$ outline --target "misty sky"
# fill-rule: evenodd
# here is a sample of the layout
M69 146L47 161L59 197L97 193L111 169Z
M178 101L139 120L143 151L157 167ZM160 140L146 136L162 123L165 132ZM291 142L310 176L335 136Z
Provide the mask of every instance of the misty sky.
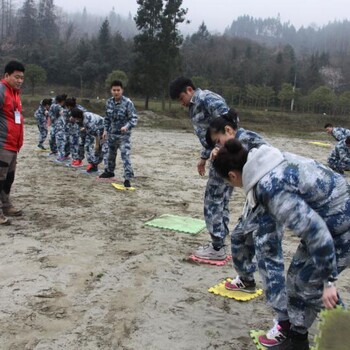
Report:
M183 0L183 7L188 8L187 17L192 23L181 29L187 32L195 31L203 20L210 31L222 31L231 24L232 20L241 15L247 14L256 17L276 17L279 13L283 23L288 20L298 28L303 25L307 26L311 24L322 25L334 20L335 19L341 20L350 18L350 11L349 0ZM107 14L114 5L116 12L126 15L130 12L135 15L137 8L136 0L103 0L99 1L93 0L54 0L55 4L61 7L68 12L74 12L82 10L85 5L89 13Z

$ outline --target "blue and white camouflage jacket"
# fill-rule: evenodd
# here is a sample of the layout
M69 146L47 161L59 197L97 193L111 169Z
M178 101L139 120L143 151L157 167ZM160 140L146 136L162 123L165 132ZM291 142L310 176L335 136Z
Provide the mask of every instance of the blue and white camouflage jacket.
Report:
M45 107L41 105L40 105L38 109L35 111L34 116L39 124L43 124L47 122L47 117L45 112L47 111Z
M189 109L189 114L192 124L194 128L194 131L203 147L201 154L201 159L208 159L212 150L206 143L206 133L209 126L212 120L228 112L228 107L224 99L219 95L208 90L202 90L197 88L194 93L191 99Z
M236 133L236 134L235 138L239 140L247 151L249 151L253 148L259 148L262 144L268 145L268 144L261 135L252 131L244 129L245 128L239 128Z
M133 103L128 97L122 96L120 101L116 101L113 97L108 99L106 103L106 114L104 120L104 127L108 134L122 135L120 129L125 126L128 128L128 132L124 133L125 134L131 133L131 129L137 125L137 119L138 121L136 110Z
M253 149L248 156L248 160L243 169L243 186L251 206L262 206L279 223L286 226L302 239L306 246L309 254L325 282L330 276L337 277L337 272L333 236L344 234L350 230L350 189L345 179L317 161L286 152L282 153L275 148L263 145L258 149Z
M345 170L350 169L350 149L347 145L345 141L345 139L344 139L340 141L339 141L332 152L331 153L330 158L335 159L333 160L339 164L340 170Z
M103 134L104 128L104 119L102 116L89 112L84 112L83 114L84 118L83 121L83 125L85 129L87 134L94 136L100 136Z
M66 118L65 108L58 104L55 103L51 105L49 111L49 116L51 120L52 125L57 126L64 127L65 125L65 116Z
M349 136L350 136L350 130L345 128L337 127L333 127L332 134L333 137L338 141L340 141L344 139Z

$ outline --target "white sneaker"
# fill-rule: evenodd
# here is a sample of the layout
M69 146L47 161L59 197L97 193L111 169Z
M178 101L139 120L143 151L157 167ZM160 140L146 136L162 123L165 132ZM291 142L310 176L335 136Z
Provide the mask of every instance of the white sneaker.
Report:
M284 342L287 338L287 331L283 330L281 326L279 324L277 320L274 320L274 325L266 334L259 337L259 341L263 346L268 347L274 347L279 345Z
M225 284L225 288L229 290L246 292L249 293L255 293L256 291L256 286L255 281L253 281L250 283L245 283L241 280L239 276L235 277L237 278L230 280L232 281L226 281Z
M218 251L213 248L212 244L207 244L209 245L202 246L197 249L194 253L195 256L202 259L213 260L225 260L227 256L226 254L225 247L223 247L219 250Z

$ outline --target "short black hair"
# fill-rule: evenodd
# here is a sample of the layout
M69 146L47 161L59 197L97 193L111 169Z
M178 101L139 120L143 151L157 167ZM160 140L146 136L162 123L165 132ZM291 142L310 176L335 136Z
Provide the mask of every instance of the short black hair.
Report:
M333 127L333 125L329 123L327 123L327 125L326 123L324 127L325 129L329 127Z
M43 105L41 106L50 105L50 107L52 103L52 99L50 98L48 99L43 99L41 104Z
M76 98L72 97L71 98L67 98L65 102L65 105L68 107L72 107L72 108L76 107Z
M56 96L55 100L56 100L57 103L60 103L66 101L67 95L65 94L60 95Z
M5 67L4 71L5 75L6 73L10 75L15 71L25 72L25 68L23 64L17 61L13 61L15 60L8 62Z
M81 119L85 116L83 116L83 111L81 109L77 108L73 108L70 112L72 117L76 118Z
M112 82L110 86L111 88L115 86L121 87L123 90L123 83L119 80L116 80L112 81Z
M180 95L182 92L186 92L187 87L191 87L195 91L195 87L191 79L183 76L180 76L171 82L169 86L169 94L172 100L173 99L178 99Z
M350 136L347 136L345 140L345 143L348 145L350 145Z

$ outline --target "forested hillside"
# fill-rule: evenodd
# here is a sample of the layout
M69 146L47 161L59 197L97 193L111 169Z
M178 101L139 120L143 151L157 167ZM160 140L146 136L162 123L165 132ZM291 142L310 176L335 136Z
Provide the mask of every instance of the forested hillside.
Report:
M192 77L198 86L213 89L224 95L230 104L266 109L272 108L290 109L292 102L296 110L312 112L347 114L350 110L350 24L348 20L330 23L320 28L311 27L297 29L290 23L281 23L280 18L257 19L245 15L233 21L223 34L213 34L208 31L204 21L195 33L185 37L179 31L178 24L186 22L187 10L182 8L182 1L157 0L139 1L139 10L134 19L131 15L124 17L118 14L118 9L112 9L103 17L91 14L84 9L79 13L72 14L56 7L53 0L26 0L18 9L12 0L3 0L0 6L0 48L1 66L10 58L20 59L28 66L26 88L33 92L40 85L56 85L74 87L84 96L97 96L106 92L106 78L121 77L128 81L128 92L148 98L166 98L168 82L180 73Z

